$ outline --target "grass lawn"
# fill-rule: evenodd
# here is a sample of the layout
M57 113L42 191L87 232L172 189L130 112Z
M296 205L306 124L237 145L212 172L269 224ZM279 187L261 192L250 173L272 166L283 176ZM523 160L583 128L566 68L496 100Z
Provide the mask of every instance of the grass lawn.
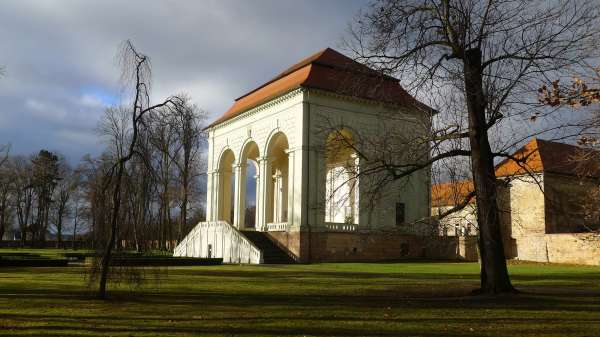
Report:
M406 263L376 264L347 263L341 264L187 267L160 269L161 273L148 272L149 279L141 288L131 289L127 286L111 287L111 300L103 301L94 299L84 280L85 269L81 267L53 268L0 268L0 336L89 336L94 335L127 336L245 335L264 336L364 336L368 335L417 336L600 336L600 267L546 265L522 263L511 265L510 270L514 284L524 293L496 298L472 297L467 294L478 285L478 265L471 263Z

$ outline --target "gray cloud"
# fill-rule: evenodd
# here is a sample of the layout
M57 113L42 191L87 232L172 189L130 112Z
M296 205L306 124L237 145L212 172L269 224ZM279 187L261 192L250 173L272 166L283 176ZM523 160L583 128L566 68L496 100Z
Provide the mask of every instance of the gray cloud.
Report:
M197 104L216 117L229 107L235 98L265 81L296 61L327 46L335 47L339 45L348 24L359 9L365 6L367 0L293 1L272 0L242 1L207 0L199 1L2 1L0 16L0 65L6 66L6 75L0 79L0 144L11 142L15 153L28 154L43 148L61 151L73 162L86 153L98 154L103 147L94 130L106 106L119 99L119 71L114 58L119 42L130 38L137 47L152 57L154 76L154 95L157 100L172 93L188 92Z

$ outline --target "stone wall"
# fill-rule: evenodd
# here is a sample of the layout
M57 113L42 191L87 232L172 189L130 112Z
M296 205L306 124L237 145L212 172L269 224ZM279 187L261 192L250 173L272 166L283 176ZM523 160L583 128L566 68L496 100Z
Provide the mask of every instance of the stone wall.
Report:
M290 253L294 254L300 263L321 262L348 262L371 261L386 261L408 259L439 259L477 261L476 237L458 237L422 236L408 235L392 232L372 232L368 233L352 232L298 232L269 232L269 236L281 246L285 246Z
M545 211L544 190L547 184L541 174L536 174L533 176L527 176L512 177L510 184L508 196L504 196L501 200L509 205L503 204L499 205L500 209L504 214L503 234L508 237L513 237L525 235L545 234Z
M550 234L555 233L568 233L585 232L589 228L599 228L599 219L595 216L589 216L589 210L585 208L600 209L600 200L595 200L595 196L589 193L598 188L598 180L584 179L576 177L547 173L545 175L545 192L546 233Z
M514 240L516 251L516 259L528 261L558 263L580 264L593 265L600 265L600 237L585 233L576 233L572 234L556 234L532 235L517 237Z
M301 238L302 232L298 231L271 231L266 233L271 239L273 241L278 244L278 246L285 250L292 257L299 262L307 262L303 260L304 257L302 253L306 248L303 249L302 244L305 243Z

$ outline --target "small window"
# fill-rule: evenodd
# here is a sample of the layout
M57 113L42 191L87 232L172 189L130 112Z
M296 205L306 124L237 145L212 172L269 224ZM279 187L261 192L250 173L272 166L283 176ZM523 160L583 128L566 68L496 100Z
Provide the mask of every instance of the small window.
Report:
M408 256L410 251L408 242L402 242L400 246L400 255L403 257Z
M403 203L396 203L396 225L399 226L404 224L405 222L405 204Z

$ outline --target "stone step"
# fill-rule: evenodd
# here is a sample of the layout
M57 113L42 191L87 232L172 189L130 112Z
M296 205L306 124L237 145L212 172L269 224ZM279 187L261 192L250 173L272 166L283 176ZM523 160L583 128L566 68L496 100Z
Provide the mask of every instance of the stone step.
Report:
M276 244L268 237L266 233L262 232L252 231L242 231L242 234L258 248L263 254L263 262L266 264L291 264L295 262L285 251Z

